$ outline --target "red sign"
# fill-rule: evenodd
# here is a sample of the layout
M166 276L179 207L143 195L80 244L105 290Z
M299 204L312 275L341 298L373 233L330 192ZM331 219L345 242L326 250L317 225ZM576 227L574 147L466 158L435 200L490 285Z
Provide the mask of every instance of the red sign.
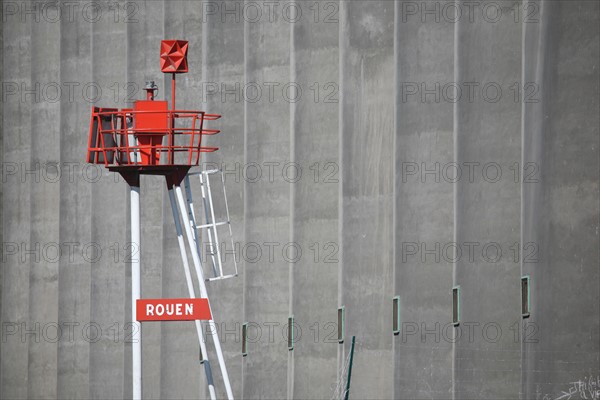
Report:
M136 306L136 319L139 321L178 321L201 320L211 320L211 315L208 300L204 298L187 299L183 298L179 299L138 299Z

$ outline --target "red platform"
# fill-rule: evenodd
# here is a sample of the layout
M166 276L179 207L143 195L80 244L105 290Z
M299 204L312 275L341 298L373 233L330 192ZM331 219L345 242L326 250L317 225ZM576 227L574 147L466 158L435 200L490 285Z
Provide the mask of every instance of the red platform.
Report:
M144 173L166 175L176 167L191 167L199 164L200 153L217 151L218 147L201 147L202 135L213 135L219 133L219 130L204 128L204 122L219 119L220 115L206 113L202 111L180 110L167 110L167 101L137 101L133 109L93 108L90 125L87 162L104 165L112 170L132 169Z

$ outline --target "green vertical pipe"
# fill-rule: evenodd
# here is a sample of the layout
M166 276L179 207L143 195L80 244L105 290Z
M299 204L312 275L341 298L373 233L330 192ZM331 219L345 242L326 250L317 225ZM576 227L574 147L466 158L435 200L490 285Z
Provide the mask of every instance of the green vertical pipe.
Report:
M352 336L351 350L350 355L349 363L348 376L345 393L344 400L348 400L349 398L349 394L351 378L353 361L353 358L355 346L355 336Z

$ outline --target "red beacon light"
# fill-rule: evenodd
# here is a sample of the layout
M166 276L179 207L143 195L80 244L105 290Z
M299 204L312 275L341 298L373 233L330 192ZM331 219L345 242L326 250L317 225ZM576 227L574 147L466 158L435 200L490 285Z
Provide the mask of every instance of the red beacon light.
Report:
M175 108L176 83L175 74L188 72L187 54L189 42L181 40L163 40L161 44L160 57L161 72L172 74L172 96L170 109L166 100L154 100L158 89L153 81L145 83L146 100L135 100L133 109L125 109L93 107L90 124L87 158L88 163L103 164L111 171L118 172L133 186L138 186L139 174L165 175L169 186L180 183L191 167L199 165L200 153L217 151L217 147L205 147L201 145L203 135L214 135L221 131L204 127L204 122L219 119L221 115L211 114L197 110L179 110Z

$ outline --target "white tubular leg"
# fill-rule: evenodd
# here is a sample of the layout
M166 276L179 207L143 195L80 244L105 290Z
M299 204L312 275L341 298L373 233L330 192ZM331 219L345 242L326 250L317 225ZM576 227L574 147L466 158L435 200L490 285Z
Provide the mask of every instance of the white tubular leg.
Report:
M138 255L131 257L131 286L131 302L132 324L132 386L133 392L132 396L134 400L141 400L142 396L142 359L141 342L142 338L141 331L141 323L137 321L136 310L137 301L141 296L141 275L140 260L141 252L139 251L140 241L140 186L130 186L131 226L131 244L134 250L138 248Z
M209 309L210 307L206 286L202 270L200 258L196 248L193 235L191 229L190 223L184 224L187 238L191 251L195 269L198 276L201 295L202 298L206 298L209 303ZM208 322L213 340L226 390L228 399L233 400L233 395L227 371L225 364L220 342L218 336L216 325L212 319L208 321ZM180 186L174 186L175 191L180 208L182 211L182 215L186 215L186 203Z
M179 214L179 212L173 191L173 189L169 189L168 192L175 225L178 242L183 264L188 290L190 298L195 298L195 292L185 247ZM195 320L196 329L204 363L205 363L205 371L211 399L216 400L216 395L212 374L210 368L206 346L203 336L201 324L199 320Z

